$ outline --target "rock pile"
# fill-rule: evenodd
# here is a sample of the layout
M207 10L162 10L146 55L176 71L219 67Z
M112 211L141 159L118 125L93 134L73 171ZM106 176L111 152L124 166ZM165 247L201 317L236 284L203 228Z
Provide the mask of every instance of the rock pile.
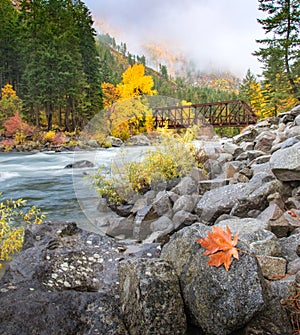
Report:
M291 111L249 127L232 139L226 139L206 150L205 172L195 167L190 175L171 184L158 185L133 203L116 207L113 211L102 202L99 206L100 215L98 225L105 229L107 234L115 237L102 236L82 231L72 224L47 224L30 228L26 234L24 250L11 263L9 269L0 283L0 333L11 334L126 334L130 335L147 334L184 334L241 335L258 334L287 335L293 333L286 305L296 294L300 281L300 105ZM229 271L207 265L208 257L202 254L204 250L196 241L206 235L213 225L220 227L228 226L234 235L238 233L238 248L242 250L239 260L234 259Z

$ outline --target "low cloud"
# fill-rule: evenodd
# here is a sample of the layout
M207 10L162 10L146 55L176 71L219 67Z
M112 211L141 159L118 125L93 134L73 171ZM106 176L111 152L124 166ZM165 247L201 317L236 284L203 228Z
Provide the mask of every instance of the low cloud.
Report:
M152 44L163 45L170 51L182 55L193 61L198 69L203 71L218 70L230 71L239 76L244 76L249 67L255 73L260 73L260 67L257 58L251 55L258 47L254 40L263 37L262 30L256 19L260 15L256 1L250 0L185 0L150 0L85 0L86 5L90 8L95 21L96 29L102 32L108 32L119 40L127 43L129 50L133 53L143 53L143 45Z

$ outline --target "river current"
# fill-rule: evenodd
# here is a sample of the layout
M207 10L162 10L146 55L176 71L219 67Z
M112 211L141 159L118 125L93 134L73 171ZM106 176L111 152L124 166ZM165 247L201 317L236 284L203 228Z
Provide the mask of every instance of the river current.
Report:
M91 187L90 182L85 176L92 173L100 166L109 166L114 159L120 155L120 148L111 148L92 151L62 152L63 153L49 152L25 153L0 153L0 184L1 200L10 198L15 199L21 198L27 201L28 207L34 205L42 210L47 216L47 220L54 221L74 221L81 227L88 230L97 231L94 220L97 215L97 209L98 197L96 191ZM140 158L147 148L143 147L131 147L124 150L123 156L127 160L136 160ZM66 165L81 160L89 160L96 166L93 168L65 169Z

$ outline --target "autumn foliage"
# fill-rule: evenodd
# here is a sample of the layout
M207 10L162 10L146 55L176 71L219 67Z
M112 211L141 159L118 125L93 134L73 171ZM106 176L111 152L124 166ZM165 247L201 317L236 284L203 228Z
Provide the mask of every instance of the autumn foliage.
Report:
M15 113L15 114L4 122L3 125L6 131L5 134L7 137L15 135L17 132L21 132L25 135L29 135L33 133L33 127L30 126L30 125L23 121L22 120L18 112Z
M109 107L120 98L120 93L118 89L112 84L111 83L103 82L101 85L102 90L103 94L103 103L105 108L107 108Z
M152 89L154 85L153 77L145 75L145 68L143 64L134 64L133 66L129 66L127 70L123 73L122 77L122 81L117 87L120 93L120 100L128 99L142 95L153 95L157 94L157 91Z
M212 227L212 233L207 231L207 238L203 238L196 240L203 248L208 249L202 254L209 255L208 265L218 267L224 264L226 271L228 271L232 262L232 257L239 259L238 250L235 246L237 245L238 239L238 234L236 234L232 241L232 233L227 225L225 231L219 227Z
M3 261L10 260L12 255L21 250L23 244L23 240L25 228L26 225L31 224L41 224L45 216L39 212L41 211L34 206L33 206L26 211L24 209L25 204L26 206L26 201L22 199L14 200L10 199L2 202L0 200L0 269Z

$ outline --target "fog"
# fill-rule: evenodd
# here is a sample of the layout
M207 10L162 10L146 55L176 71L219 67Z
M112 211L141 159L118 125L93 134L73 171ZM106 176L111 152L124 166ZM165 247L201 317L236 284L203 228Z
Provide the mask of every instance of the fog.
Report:
M114 36L120 42L126 42L127 48L131 53L147 55L145 46L151 45L164 52L168 51L178 58L185 58L194 62L197 68L202 71L230 71L238 76L243 77L248 69L257 74L261 73L259 60L251 54L259 48L255 40L263 37L263 32L256 18L263 16L258 10L258 2L254 0L187 0L183 1L173 0L84 0L92 12L96 30Z

